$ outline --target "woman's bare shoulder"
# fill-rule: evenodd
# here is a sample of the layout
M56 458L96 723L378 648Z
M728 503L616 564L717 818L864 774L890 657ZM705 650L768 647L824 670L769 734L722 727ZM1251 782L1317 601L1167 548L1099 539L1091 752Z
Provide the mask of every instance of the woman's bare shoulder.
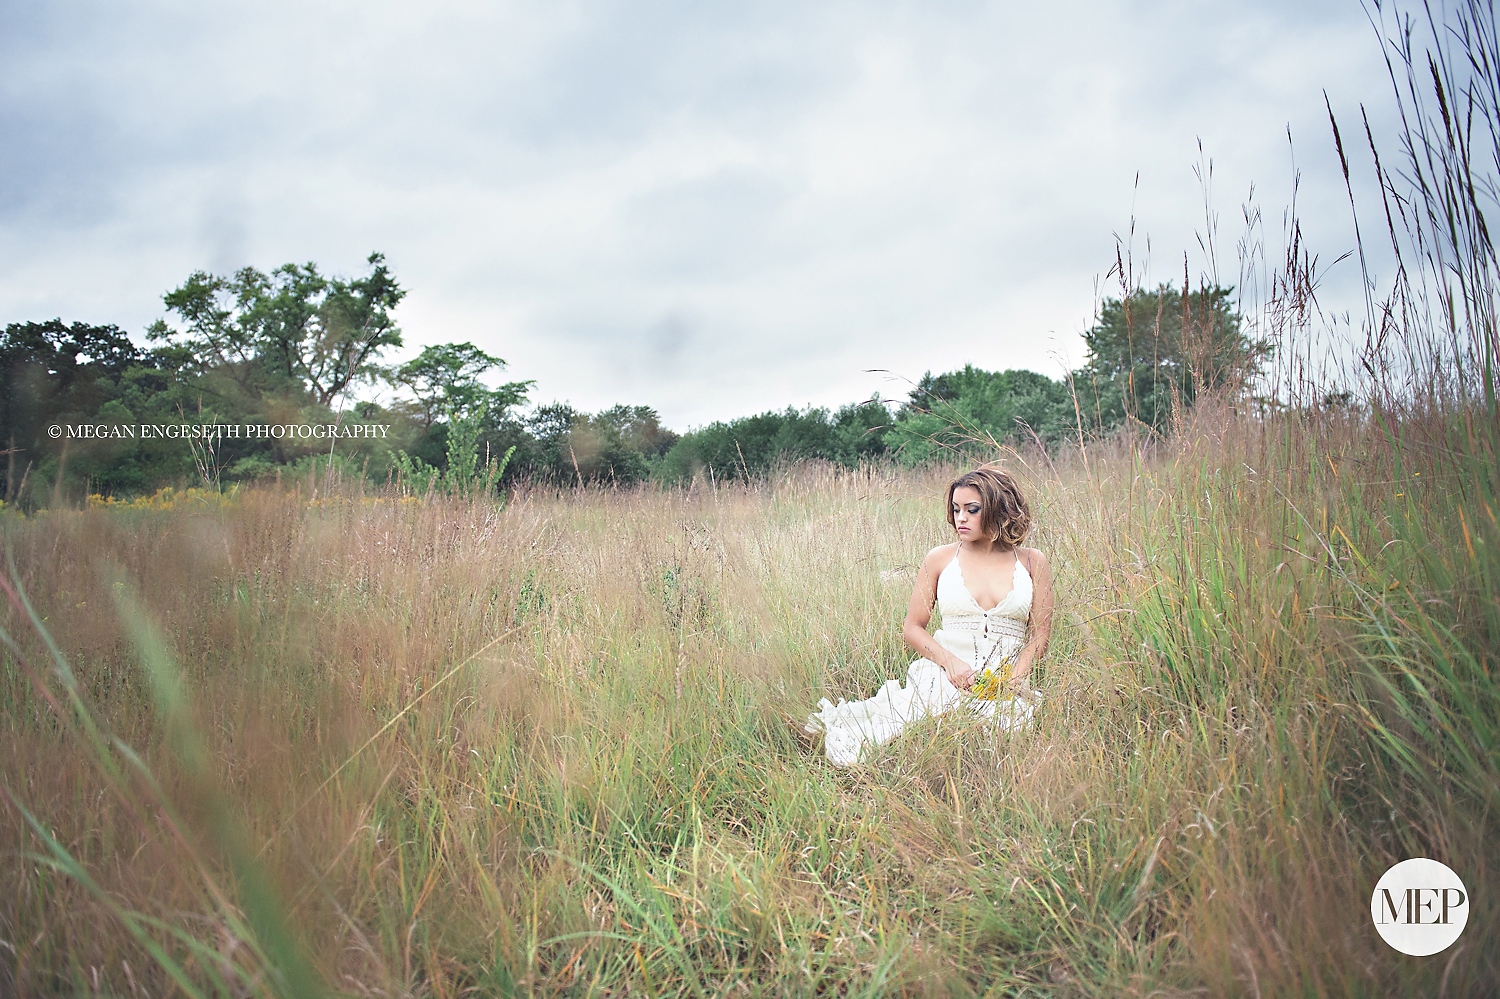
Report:
M924 558L921 569L935 573L940 573L954 557L958 548L958 542L937 546L930 550Z
M1029 571L1034 573L1039 570L1046 570L1049 566L1048 560L1045 554L1038 549L1021 547L1016 549L1018 554L1024 561Z

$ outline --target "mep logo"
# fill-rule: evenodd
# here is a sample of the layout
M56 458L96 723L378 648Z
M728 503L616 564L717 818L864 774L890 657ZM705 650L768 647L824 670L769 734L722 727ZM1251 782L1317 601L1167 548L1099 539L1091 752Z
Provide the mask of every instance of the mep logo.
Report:
M1387 944L1406 955L1425 956L1441 952L1455 942L1466 925L1470 908L1469 894L1457 874L1440 862L1424 858L1414 858L1396 864L1385 873L1377 884L1371 900L1371 913L1376 929Z

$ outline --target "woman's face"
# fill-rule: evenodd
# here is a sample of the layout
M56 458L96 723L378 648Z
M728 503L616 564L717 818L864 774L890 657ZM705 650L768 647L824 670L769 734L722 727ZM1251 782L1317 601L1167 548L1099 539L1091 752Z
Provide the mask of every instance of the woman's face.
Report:
M974 487L961 487L954 490L952 496L952 508L954 526L961 540L975 540L982 537L981 526L983 522L983 513L980 492Z

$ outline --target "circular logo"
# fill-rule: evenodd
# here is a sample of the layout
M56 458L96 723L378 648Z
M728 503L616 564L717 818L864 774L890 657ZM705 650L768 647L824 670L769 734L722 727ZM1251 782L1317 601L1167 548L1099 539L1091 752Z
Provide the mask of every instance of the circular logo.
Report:
M1371 913L1376 929L1387 944L1406 955L1428 956L1442 951L1455 942L1465 927L1469 913L1469 895L1458 875L1444 864L1427 858L1414 858L1399 863L1390 868L1377 883L1371 902Z

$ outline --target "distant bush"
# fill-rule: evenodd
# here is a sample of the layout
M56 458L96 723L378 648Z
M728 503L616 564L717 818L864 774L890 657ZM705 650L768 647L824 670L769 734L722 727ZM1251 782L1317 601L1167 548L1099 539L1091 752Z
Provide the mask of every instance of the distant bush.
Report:
M683 436L665 455L656 471L660 480L679 481L707 473L718 479L747 479L766 473L775 463L805 459L822 459L848 467L888 454L885 437L894 421L891 413L877 397L865 402L843 406L836 412L816 407L771 411L726 422L715 422Z
M992 449L991 442L1024 444L1036 441L1052 447L1075 430L1076 420L1072 398L1066 385L1030 370L984 371L967 364L962 370L935 376L928 372L914 388L886 442L905 464L918 464L938 454L971 454Z
M538 407L520 422L497 428L496 443L516 444L518 448L513 466L515 476L559 484L602 483L629 485L646 480L663 455L678 441L679 435L661 425L658 412L647 406L617 405L593 415L577 410L567 403L553 403Z

